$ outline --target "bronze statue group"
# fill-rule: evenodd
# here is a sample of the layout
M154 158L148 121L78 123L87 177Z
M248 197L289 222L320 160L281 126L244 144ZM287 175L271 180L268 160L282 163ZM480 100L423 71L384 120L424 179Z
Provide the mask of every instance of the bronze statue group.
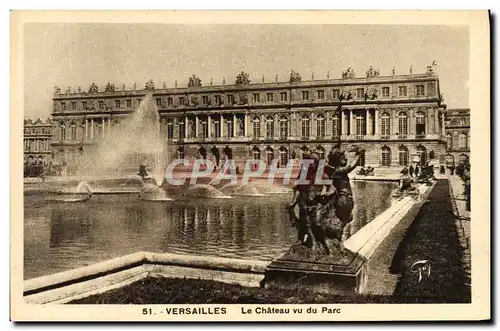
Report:
M364 150L355 146L349 151L356 153L349 163L344 151L340 149L340 144L336 144L330 152L326 163L321 163L318 154L314 152L304 156L298 179L306 179L307 184L298 181L294 187L294 195L293 200L289 207L292 225L296 227L298 232L298 242L296 246L304 246L321 255L332 255L334 249L341 254L344 250L342 243L342 238L344 227L353 220L352 214L354 203L350 182L348 174L353 171L358 164ZM332 184L323 184L316 179L330 180Z

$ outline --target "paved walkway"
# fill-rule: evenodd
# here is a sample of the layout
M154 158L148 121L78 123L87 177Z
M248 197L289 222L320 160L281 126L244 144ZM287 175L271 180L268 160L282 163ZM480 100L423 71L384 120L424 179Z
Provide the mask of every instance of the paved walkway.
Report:
M464 256L467 249L462 243L461 234L457 226L457 217L454 216L448 180L440 179L429 196L428 202L424 204L406 234L396 254L392 268L393 271L401 274L394 296L404 296L416 298L422 298L423 302L431 298L436 302L468 302L470 298L470 275L464 262ZM415 261L428 260L431 267L430 277L424 277L419 281L418 273L410 270Z

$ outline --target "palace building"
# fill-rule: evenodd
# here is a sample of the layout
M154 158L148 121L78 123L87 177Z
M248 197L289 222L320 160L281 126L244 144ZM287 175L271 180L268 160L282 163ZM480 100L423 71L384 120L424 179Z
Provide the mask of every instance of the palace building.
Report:
M166 152L170 158L230 158L239 161L250 158L263 160L269 165L273 159L278 159L280 165L285 165L289 159L301 157L305 151L315 150L324 158L336 142L341 141L344 148L355 144L366 149L362 165L384 168L403 167L412 162L438 164L443 162L446 154L445 125L445 111L438 76L430 65L425 73L398 75L393 70L392 75L383 76L371 66L359 79L351 68L343 71L339 79L304 80L293 70L289 80L268 82L250 82L246 73L240 73L232 85L203 85L197 76L190 77L188 87L156 87L152 81L147 82L144 89L117 88L109 82L102 93L94 83L86 92L56 91L53 98L53 115L54 133L52 148L55 158L70 162L77 155L87 153L123 119L133 113L146 93L153 93L160 115L160 131L165 140Z
M24 162L41 162L45 165L51 161L52 148L51 148L53 124L51 120L43 121L39 119L33 121L30 119L24 119L24 126L23 140L24 148Z
M445 137L447 149L447 153L445 157L445 162L448 167L456 166L461 162L468 162L470 157L470 109L448 109L445 113Z

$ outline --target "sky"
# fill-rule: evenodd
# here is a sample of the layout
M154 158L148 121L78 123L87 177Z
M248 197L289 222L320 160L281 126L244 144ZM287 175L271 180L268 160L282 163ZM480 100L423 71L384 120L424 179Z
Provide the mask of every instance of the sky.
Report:
M75 92L80 85L83 90L88 90L89 84L96 83L102 91L108 80L120 89L124 83L130 89L136 82L138 88L144 88L146 80L153 79L157 87L166 83L167 87L173 87L177 79L179 86L186 86L189 76L196 74L202 81L202 85L209 85L211 78L216 86L225 78L227 84L233 84L237 74L242 71L248 72L252 82L261 82L263 75L266 82L273 82L277 74L279 81L286 81L292 69L300 73L304 80L310 80L313 74L316 79L326 79L328 70L331 78L340 78L342 70L352 66L358 77L362 77L369 66L380 70L380 75L391 75L394 66L397 74L408 74L412 65L414 73L424 73L427 66L436 60L441 90L448 108L469 108L469 32L466 26L317 25L195 25L149 24L127 24L29 23L24 26L24 100L25 118L48 118L52 110L52 97L55 84L64 91L68 86Z

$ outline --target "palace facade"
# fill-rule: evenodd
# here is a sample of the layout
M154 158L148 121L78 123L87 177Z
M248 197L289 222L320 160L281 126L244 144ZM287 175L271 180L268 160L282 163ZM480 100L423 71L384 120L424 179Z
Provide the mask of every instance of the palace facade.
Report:
M210 157L214 155L219 159L230 158L240 161L250 158L263 160L268 163L277 158L282 166L291 158L300 158L305 151L316 150L323 158L337 141L342 141L343 148L356 144L366 149L362 165L389 168L405 166L412 162L437 164L444 161L446 152L445 129L445 108L437 76L430 65L424 74L391 75L381 76L378 71L370 67L362 77L357 78L352 68L343 71L340 79L303 80L298 73L292 72L289 80L269 82L251 83L246 73L239 73L234 84L201 86L201 80L195 76L189 79L188 87L155 87L152 81L147 82L144 89L116 88L109 82L102 93L94 83L86 92L56 91L53 98L53 112L54 132L52 147L55 158L70 162L77 155L87 153L121 121L136 110L142 98L148 93L153 93L160 115L160 131L166 142L166 152L170 159Z
M447 149L447 153L445 157L445 162L448 167L456 166L461 162L468 162L470 157L470 109L447 109L445 115L445 137Z
M39 119L33 121L30 119L24 119L24 126L23 140L24 150L24 162L42 162L43 164L47 164L51 161L52 149L51 145L53 133L53 124L50 119L43 121Z

